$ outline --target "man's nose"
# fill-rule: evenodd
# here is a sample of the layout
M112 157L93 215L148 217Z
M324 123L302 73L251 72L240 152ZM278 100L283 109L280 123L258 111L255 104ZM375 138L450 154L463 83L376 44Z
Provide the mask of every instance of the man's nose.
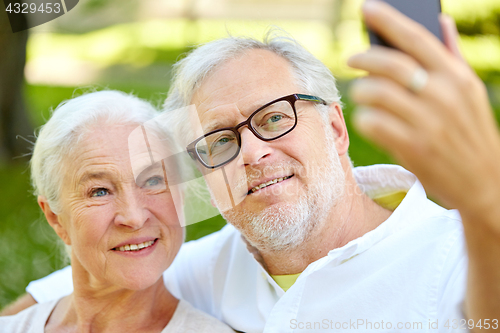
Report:
M264 159L268 157L272 153L272 149L268 142L261 140L257 137L245 126L241 131L240 135L241 137L241 152L244 164L247 165L252 165L260 163Z
M118 201L118 212L114 221L116 226L123 226L135 230L142 228L151 215L147 207L143 192L141 193L140 189L128 189L122 193Z

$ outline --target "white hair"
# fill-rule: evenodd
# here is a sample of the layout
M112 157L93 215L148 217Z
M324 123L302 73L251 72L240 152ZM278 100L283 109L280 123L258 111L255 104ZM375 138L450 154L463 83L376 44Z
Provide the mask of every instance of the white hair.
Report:
M117 91L100 91L86 94L61 103L52 113L51 117L47 123L41 127L33 151L31 161L31 177L34 194L44 196L53 212L59 214L61 210L59 196L61 191L63 172L62 168L64 158L74 149L85 130L96 124L135 124L140 125L158 115L154 107L149 103L134 96Z
M251 38L230 37L210 42L195 49L184 58L174 65L174 74L169 93L164 105L165 111L173 111L190 105L194 93L202 83L204 79L212 73L215 68L234 58L252 49L268 50L284 58L290 63L293 75L297 82L298 87L302 89L301 93L309 94L322 98L329 104L335 102L340 104L340 95L336 85L336 80L328 68L295 40L278 29L272 29L267 32L262 42ZM179 133L183 133L182 137L186 139L186 134L192 134L186 113L181 114L172 114L174 126ZM325 120L328 107L318 105L317 109Z

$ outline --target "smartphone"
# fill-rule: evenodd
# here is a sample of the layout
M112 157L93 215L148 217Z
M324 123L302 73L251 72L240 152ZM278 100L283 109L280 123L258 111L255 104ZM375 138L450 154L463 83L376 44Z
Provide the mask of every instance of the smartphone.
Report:
M390 5L411 19L423 25L439 39L443 42L443 38L440 24L438 18L441 11L441 5L440 0L382 0ZM371 45L380 45L389 47L393 47L384 40L384 39L368 28L369 37Z

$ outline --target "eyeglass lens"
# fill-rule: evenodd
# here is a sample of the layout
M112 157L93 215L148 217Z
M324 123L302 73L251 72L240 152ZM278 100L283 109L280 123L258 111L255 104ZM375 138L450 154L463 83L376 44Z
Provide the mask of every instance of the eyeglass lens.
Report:
M254 114L250 122L250 125L254 131L264 139L270 139L275 138L290 130L296 124L296 117L291 104L287 101L279 101L274 103ZM235 132L229 130L222 130L207 136L198 142L195 147L199 157L208 165L213 166L221 164L231 159L239 153L239 148L238 139Z

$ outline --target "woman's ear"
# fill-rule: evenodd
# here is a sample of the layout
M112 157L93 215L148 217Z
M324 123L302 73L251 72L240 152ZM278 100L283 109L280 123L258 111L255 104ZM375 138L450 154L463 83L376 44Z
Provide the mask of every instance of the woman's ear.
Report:
M69 237L68 232L65 227L61 224L59 216L53 212L48 203L47 199L43 196L38 196L37 200L40 207L44 214L49 225L53 228L56 233L63 241L67 245L72 245Z

